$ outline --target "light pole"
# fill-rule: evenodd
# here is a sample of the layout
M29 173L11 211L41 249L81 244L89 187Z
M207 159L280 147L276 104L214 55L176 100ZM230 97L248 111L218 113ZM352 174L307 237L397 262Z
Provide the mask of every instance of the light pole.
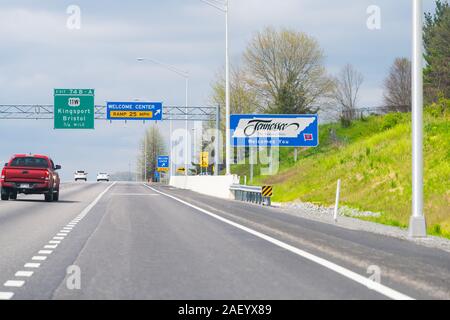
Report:
M144 148L144 158L145 156L144 165L145 169L144 170L144 181L147 182L147 157L148 159L147 150L147 131L145 131L145 135Z
M226 119L225 120L226 126L225 130L226 140L226 153L225 157L226 165L226 175L230 175L230 156L231 152L230 141L230 94L229 71L229 57L228 34L228 0L221 1L215 0L200 0L203 2L225 13L225 63L226 73L225 77L226 81L225 88L226 95L225 93L226 106L225 115Z
M185 79L185 150L185 174L187 177L188 171L188 114L188 101L189 79L189 72L180 69L174 66L158 61L154 59L146 58L137 58L138 62L148 61L158 65L181 76ZM171 147L169 158L171 168L172 166L172 148ZM170 145L172 145L172 130L170 130Z
M412 21L412 215L410 219L409 234L412 237L426 237L426 224L423 212L423 68L422 64L423 54L423 17L422 0L413 0Z
M197 154L196 152L197 148L196 141L196 128L194 127L193 129L192 127L192 131L193 135L192 133L193 143L193 149L192 162L196 163L196 154Z

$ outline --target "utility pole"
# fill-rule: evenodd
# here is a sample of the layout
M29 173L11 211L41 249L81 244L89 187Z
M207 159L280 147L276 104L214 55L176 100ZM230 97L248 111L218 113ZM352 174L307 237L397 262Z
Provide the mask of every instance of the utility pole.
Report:
M231 155L230 122L230 79L229 75L230 71L229 64L229 43L228 20L229 4L228 0L221 1L213 0L200 0L203 2L221 11L225 14L225 79L225 109L225 133L226 137L225 142L225 150L226 176L231 174L230 166L231 168Z
M147 157L148 159L147 150L147 129L145 132L144 149L144 181L147 182Z
M216 112L216 128L215 147L214 159L215 163L214 174L215 176L219 175L219 154L220 138L219 140L220 134L220 107L221 106L217 105Z
M185 79L185 148L184 153L185 151L184 157L186 169L185 167L185 174L187 177L188 154L188 138L189 134L188 129L188 114L189 82L189 71L182 70L176 67L159 61L154 59L140 57L136 60L140 62L148 61L158 65L164 68L177 74Z
M423 211L423 67L422 63L423 55L423 17L422 0L413 0L412 21L413 21L412 32L412 117L412 215L410 219L409 234L412 237L426 237L426 223Z

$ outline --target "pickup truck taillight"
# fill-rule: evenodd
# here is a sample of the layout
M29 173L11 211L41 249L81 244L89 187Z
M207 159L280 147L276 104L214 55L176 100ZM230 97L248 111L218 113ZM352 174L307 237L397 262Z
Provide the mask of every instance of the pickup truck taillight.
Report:
M45 174L45 181L49 181L50 177L48 170Z
M0 181L3 181L5 178L5 169L2 169L1 176L0 177Z

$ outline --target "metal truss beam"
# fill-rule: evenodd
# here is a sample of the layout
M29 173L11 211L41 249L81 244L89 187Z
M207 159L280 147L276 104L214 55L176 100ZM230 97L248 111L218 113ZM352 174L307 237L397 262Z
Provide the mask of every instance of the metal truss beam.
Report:
M0 120L53 120L54 105L4 105L0 104ZM218 107L192 107L168 106L164 106L163 111L163 120L184 121L186 120L186 115L188 121L216 121L216 116L218 111ZM106 106L96 105L94 114L96 120L106 120Z

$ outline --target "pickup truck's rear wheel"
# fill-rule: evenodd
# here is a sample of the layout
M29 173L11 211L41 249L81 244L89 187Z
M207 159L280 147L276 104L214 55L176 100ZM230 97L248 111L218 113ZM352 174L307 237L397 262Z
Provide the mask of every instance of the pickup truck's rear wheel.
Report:
M1 188L1 200L5 201L8 200L9 200L9 193L7 189Z
M18 199L17 198L17 192L11 192L9 195L9 199L14 200Z
M51 190L47 193L45 193L45 201L48 202L52 202L54 197L53 190Z
M59 202L59 190L57 190L53 195L53 201L57 202L58 200Z

